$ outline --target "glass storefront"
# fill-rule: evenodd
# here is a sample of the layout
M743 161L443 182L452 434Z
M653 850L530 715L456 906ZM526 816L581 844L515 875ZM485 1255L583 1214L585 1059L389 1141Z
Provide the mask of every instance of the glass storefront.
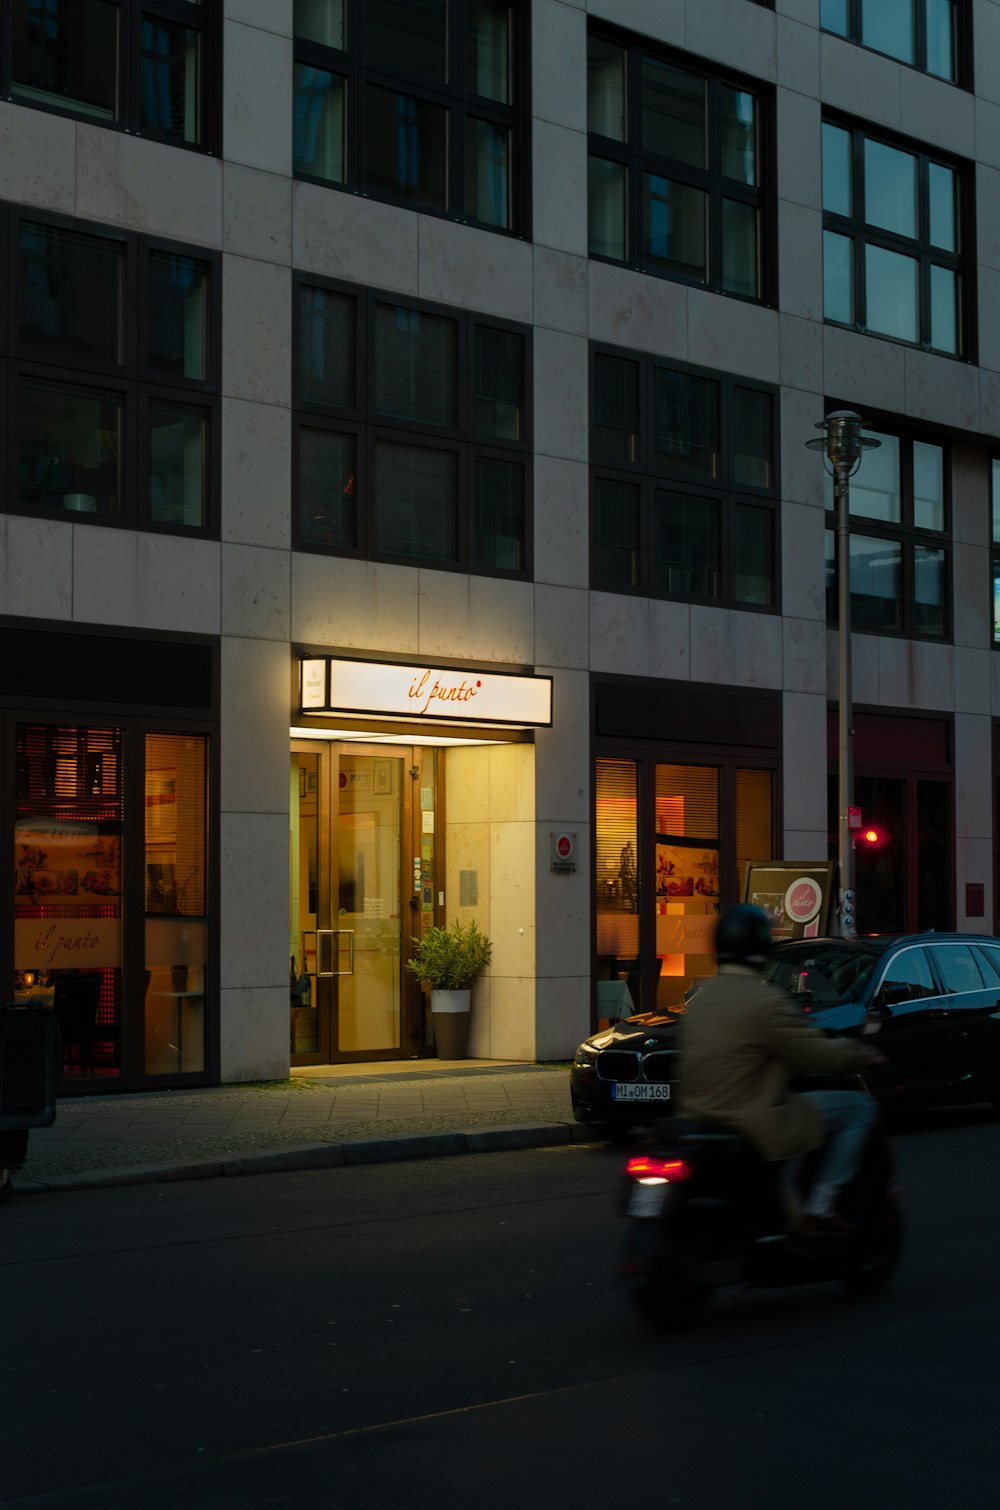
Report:
M39 721L14 723L15 773L14 840L14 996L17 1001L41 1001L56 1014L63 1040L63 1080L73 1082L200 1073L206 1070L206 1008L209 912L208 735L144 732L129 724L49 723Z
M623 1006L645 1011L677 1009L694 982L715 971L713 951L714 925L721 907L740 899L746 863L775 857L774 768L748 766L729 756L710 763L598 757L595 776L595 875L597 1018L619 1016Z

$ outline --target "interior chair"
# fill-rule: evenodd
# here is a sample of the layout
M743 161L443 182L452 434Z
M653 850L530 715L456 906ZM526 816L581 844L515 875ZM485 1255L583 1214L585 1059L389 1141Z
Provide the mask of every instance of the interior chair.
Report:
M101 975L95 974L61 975L57 978L54 990L53 1009L62 1036L64 1069L78 1068L81 1074L94 1073L94 1042L96 1034Z

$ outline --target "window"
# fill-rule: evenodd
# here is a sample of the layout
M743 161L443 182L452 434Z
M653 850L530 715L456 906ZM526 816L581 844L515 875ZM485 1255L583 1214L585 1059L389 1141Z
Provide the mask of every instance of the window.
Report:
M920 948L909 948L891 959L879 985L880 992L891 986L906 986L909 1000L917 1000L937 995L938 989L933 977L926 951Z
M218 0L0 0L0 22L10 47L3 53L2 96L19 104L68 113L86 120L195 149L219 151L217 97L222 7Z
M293 140L294 172L298 176L497 230L525 233L527 222L526 124L522 96L527 7L516 0L294 0L295 47Z
M334 284L300 280L297 288L296 361L298 415L295 538L301 548L428 563L479 572L524 575L529 569L529 332L524 328Z
M950 577L948 523L948 469L946 448L934 442L873 431L867 432L880 441L879 448L867 451L850 485L851 616L853 629L942 638L950 633ZM826 499L829 512L826 539L827 618L831 624L837 621L837 568L833 481L826 475Z
M642 43L595 29L588 39L589 215L589 254L671 278L757 301L768 296L770 281L765 257L770 117L762 90L737 78L709 73L672 54L654 53Z
M6 343L0 323L0 363L7 382L7 508L173 531L205 532L212 528L217 482L219 358L219 257L214 253L12 206L0 208L0 235L10 266Z
M965 263L963 172L959 167L923 152L877 139L860 130L828 120L823 124L824 315L830 321L953 355L967 355L969 276Z
M966 945L957 944L936 947L931 951L937 965L945 994L960 994L968 992L981 992L984 988L984 982L972 950Z
M1000 460L993 459L991 463L992 574L993 604L993 646L1000 646Z
M592 580L595 588L660 596L680 596L757 608L777 606L777 424L774 391L748 382L612 348L593 348L592 359L590 455L592 483Z
M821 0L821 25L823 29L951 82L961 82L961 58L959 41L960 7L956 0Z

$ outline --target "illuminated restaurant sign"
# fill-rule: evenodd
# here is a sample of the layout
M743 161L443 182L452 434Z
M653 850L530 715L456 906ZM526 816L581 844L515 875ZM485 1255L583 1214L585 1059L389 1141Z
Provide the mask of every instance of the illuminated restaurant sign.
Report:
M303 713L348 713L380 718L428 720L494 725L551 726L552 678L315 657L301 659L301 708Z

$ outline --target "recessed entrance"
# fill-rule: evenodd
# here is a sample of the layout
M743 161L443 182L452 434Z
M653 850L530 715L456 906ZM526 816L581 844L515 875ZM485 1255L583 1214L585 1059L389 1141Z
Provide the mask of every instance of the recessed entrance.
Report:
M437 900L435 874L436 751L414 747L297 740L292 742L290 800L290 888L291 1062L296 1065L410 1057L426 1052L421 993L404 966L411 937L419 931L422 912L434 915Z

